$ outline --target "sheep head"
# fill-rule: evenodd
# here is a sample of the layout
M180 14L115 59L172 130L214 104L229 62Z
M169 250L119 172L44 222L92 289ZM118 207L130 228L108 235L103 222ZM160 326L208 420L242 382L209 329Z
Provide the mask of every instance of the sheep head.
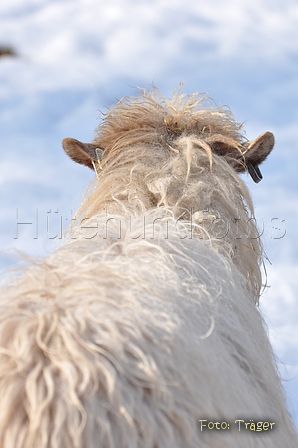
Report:
M197 99L196 94L189 96L187 101L183 103L185 96L177 96L172 100L162 99L163 105L157 102L157 95L150 95L145 92L140 99L121 100L115 107L110 110L99 127L94 141L90 143L84 143L72 138L65 138L62 143L64 150L71 159L92 169L96 169L107 154L111 155L128 146L143 139L143 143L154 144L157 148L162 146L173 149L173 151L179 153L175 146L180 137L194 136L198 139L215 154L223 158L239 173L247 171L256 183L263 179L258 166L265 160L273 148L274 144L274 135L270 132L266 132L250 142L244 139L240 132L242 126L235 122L233 115L229 111L225 111L221 108L196 109L196 106L204 99Z

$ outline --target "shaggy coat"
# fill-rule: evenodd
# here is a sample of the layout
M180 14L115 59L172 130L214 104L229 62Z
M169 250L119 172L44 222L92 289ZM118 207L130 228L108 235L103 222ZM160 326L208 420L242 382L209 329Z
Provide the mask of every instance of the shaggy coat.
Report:
M219 448L298 447L298 440L289 415L263 320L257 306L261 289L262 248L255 223L250 195L237 173L248 170L255 181L262 179L258 166L272 150L275 138L269 132L251 142L247 141L240 126L228 110L208 105L198 95L182 96L178 90L170 101L154 90L150 93L144 91L137 99L123 99L105 115L92 143L87 144L68 138L63 141L64 149L73 160L95 169L96 175L77 214L77 221L68 231L67 242L41 262L30 262L23 272L9 277L1 291L0 336L0 448Z

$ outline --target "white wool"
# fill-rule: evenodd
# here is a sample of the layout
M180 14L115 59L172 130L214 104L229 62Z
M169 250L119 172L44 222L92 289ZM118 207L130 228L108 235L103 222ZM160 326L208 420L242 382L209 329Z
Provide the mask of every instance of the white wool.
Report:
M271 350L260 313L245 291L246 280L224 256L215 252L210 241L190 237L188 224L179 226L169 210L158 209L132 219L124 215L113 215L107 225L106 213L93 218L98 224L98 233L94 238L82 239L76 231L66 244L51 255L39 266L32 265L18 284L9 288L1 305L0 322L1 347L0 356L1 369L0 398L1 446L5 448L84 447L232 447L295 446L295 435L284 405L284 399L273 363ZM247 434L239 433L234 421L241 418L275 422L276 429L264 438L257 433ZM233 428L228 431L199 431L201 419L229 422Z
M30 261L21 271L7 278L2 284L0 306L0 448L233 448L298 447L297 435L287 410L265 324L257 306L261 285L262 248L254 221L253 208L248 191L234 169L242 139L238 127L230 116L218 110L194 110L200 102L191 97L185 105L183 95L161 106L152 95L145 102L119 103L106 119L97 137L109 151L78 213L77 224L68 230L67 241L47 258L39 262ZM210 149L214 141L234 147L235 154L226 158ZM210 422L226 422L229 428L211 430L201 425ZM262 431L253 431L252 421L272 424ZM172 137L164 128L171 127ZM134 119L140 127L136 132ZM146 127L149 117L153 122Z

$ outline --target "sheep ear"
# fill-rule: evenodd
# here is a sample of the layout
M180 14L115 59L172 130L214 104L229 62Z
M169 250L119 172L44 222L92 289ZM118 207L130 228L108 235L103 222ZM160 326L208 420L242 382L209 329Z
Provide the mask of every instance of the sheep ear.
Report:
M99 148L96 144L90 143L83 143L75 139L71 138L64 138L62 142L63 149L70 158L76 162L84 165L90 167L88 168L94 169L93 162L100 162L103 156L103 149Z
M252 178L256 183L260 182L262 178L262 175L258 167L267 157L273 149L275 140L274 135L270 132L266 132L257 137L256 139L245 144L245 150L243 154L244 156L248 171Z

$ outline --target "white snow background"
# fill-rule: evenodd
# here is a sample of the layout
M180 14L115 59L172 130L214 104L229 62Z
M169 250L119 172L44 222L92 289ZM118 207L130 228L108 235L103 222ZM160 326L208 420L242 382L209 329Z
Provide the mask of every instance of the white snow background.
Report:
M79 203L84 188L93 175L92 171L71 161L63 152L60 141L67 135L88 142L93 138L93 130L99 123L99 114L123 96L137 94L135 86L150 87L152 80L165 96L171 96L175 87L184 82L183 93L206 92L220 104L228 104L239 122L244 122L248 138L253 139L266 130L272 131L276 138L275 149L261 168L264 179L256 186L247 175L243 175L253 195L256 213L269 260L266 264L269 286L261 297L261 307L268 325L287 396L289 410L298 428L298 303L296 299L298 287L298 197L297 155L298 139L298 0L135 0L0 0L0 45L12 45L19 57L1 57L0 65L0 267L4 268L16 262L16 254L10 248L14 247L31 255L44 255L54 248L54 235L59 234L60 224L65 228Z

